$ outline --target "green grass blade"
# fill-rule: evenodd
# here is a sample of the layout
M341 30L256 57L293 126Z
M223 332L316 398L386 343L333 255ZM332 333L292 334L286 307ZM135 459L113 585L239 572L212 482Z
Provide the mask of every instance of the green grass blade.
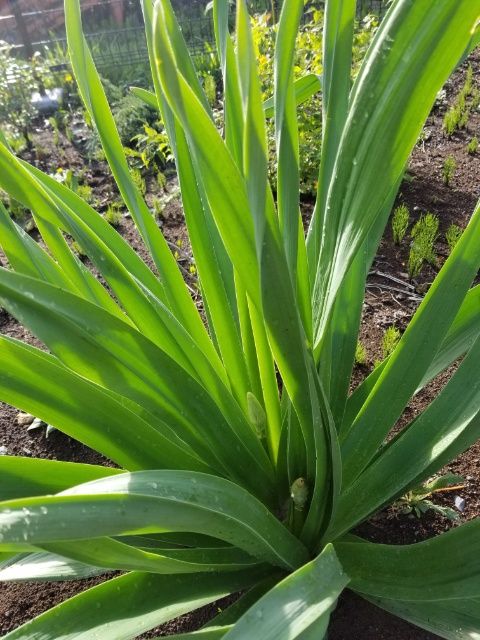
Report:
M302 634L319 621L324 621L323 629L327 626L330 612L340 594L347 585L349 580L337 558L334 549L330 544L316 559L302 567L279 583L248 610L225 636L229 640L243 640L250 637L261 637L267 640L290 640L303 637ZM325 636L317 635L319 639Z
M68 600L6 635L3 640L90 640L95 636L104 640L132 640L144 632L188 612L248 587L259 578L259 571L249 571L220 575L198 574L172 577L134 572L108 581ZM117 616L117 611L122 611L122 617Z
M132 474L124 474L81 485L52 497L47 496L4 502L0 517L0 528L4 542L41 544L86 538L167 531L190 531L212 536L236 546L264 562L290 569L298 567L307 557L306 549L258 500L237 485L217 477L190 472L172 471L146 471ZM26 527L25 517L32 526Z

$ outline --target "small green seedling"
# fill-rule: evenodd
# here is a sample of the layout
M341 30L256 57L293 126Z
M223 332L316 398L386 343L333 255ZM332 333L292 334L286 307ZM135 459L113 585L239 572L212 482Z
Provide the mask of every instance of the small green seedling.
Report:
M436 504L429 499L436 494L458 490L464 488L464 481L463 477L452 474L448 474L433 479L408 492L394 504L394 508L398 513L405 514L413 514L419 518L425 513L429 511L433 511L453 521L459 520L459 514L452 508Z
M119 226L123 218L122 211L117 203L113 203L108 205L108 207L104 215L104 219L110 224L115 227Z
M443 181L445 185L449 186L451 183L455 174L457 165L455 160L452 156L448 156L445 160L443 165L442 172Z
M382 339L382 353L384 360L392 354L400 340L401 336L399 329L392 325L386 329Z
M446 113L443 120L443 129L445 133L448 137L451 137L458 127L461 115L461 114L457 107L451 107Z
M475 155L478 149L478 143L479 145L478 139L475 135L471 140L467 146L467 153L470 155Z
M144 179L140 170L134 167L131 171L131 175L134 183L135 185L142 195L145 195L146 191L146 184L145 179Z
M400 245L407 231L410 219L410 214L407 206L403 204L396 208L393 214L392 221L392 226L393 240L395 244Z
M451 224L447 230L445 237L447 243L449 248L449 251L452 252L454 248L461 236L463 232L459 226L455 224Z
M216 101L217 97L217 88L216 84L215 79L211 74L206 74L203 79L203 87L209 104L213 107Z
M355 364L363 366L367 364L367 354L365 346L363 345L361 341L358 341L357 344L355 352Z
M412 243L409 255L408 266L409 275L411 279L419 275L424 262L427 261L435 267L437 263L434 245L438 235L439 221L437 216L431 213L428 213L421 216L413 228L411 233Z

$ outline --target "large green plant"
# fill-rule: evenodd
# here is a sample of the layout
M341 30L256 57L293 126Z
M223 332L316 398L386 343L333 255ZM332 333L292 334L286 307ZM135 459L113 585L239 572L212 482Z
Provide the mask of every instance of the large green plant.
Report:
M118 186L159 273L150 270L124 240L78 196L0 146L0 186L32 210L48 252L21 232L2 209L0 238L12 269L0 269L0 302L47 346L48 353L3 336L0 340L0 398L32 413L115 461L119 469L6 456L0 457L0 546L2 579L75 579L114 568L127 572L79 595L5 636L9 638L79 638L126 639L227 594L243 591L244 596L191 638L322 638L338 595L347 586L387 610L448 638L474 638L480 631L480 520L475 520L428 541L404 547L374 544L350 534L361 521L426 479L480 436L479 335L479 288L469 289L480 265L480 206L391 354L349 397L349 389L367 272L412 149L439 90L473 40L480 9L480 0L396 0L378 31L354 85L349 86L355 0L327 1L324 31L323 134L316 210L305 241L299 208L296 102L301 92L293 83L292 59L304 0L285 0L276 39L274 112L278 161L278 197L275 203L267 179L265 119L247 11L243 0L237 2L236 50L228 33L228 1L215 0L214 18L225 89L225 137L218 133L168 0L143 3L157 102L176 157L186 219L200 279L208 329L190 297L170 250L130 177L118 134L82 33L78 0L67 0L65 9L71 58L82 99L96 125ZM384 441L412 396L461 355L464 360L436 399L393 440ZM76 238L108 285L108 291L69 250L64 233Z

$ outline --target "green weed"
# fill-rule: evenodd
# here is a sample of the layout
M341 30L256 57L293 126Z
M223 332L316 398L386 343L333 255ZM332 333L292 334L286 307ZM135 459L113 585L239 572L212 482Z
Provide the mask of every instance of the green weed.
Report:
M393 214L392 221L392 226L393 240L395 244L400 245L407 231L410 219L410 214L407 206L403 204L396 208Z

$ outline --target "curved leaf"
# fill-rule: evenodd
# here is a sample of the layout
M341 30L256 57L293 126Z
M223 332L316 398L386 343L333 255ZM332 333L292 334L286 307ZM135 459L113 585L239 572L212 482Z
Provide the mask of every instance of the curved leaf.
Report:
M263 561L286 568L295 568L307 559L306 548L272 515L264 505L238 486L226 480L204 474L176 471L149 471L121 475L81 485L58 495L4 502L0 514L0 531L4 542L41 544L86 538L172 531L191 531L215 537L234 545Z
M176 617L248 587L264 576L260 570L250 570L231 574L211 575L198 574L179 576L167 576L139 573L131 573L111 580L88 590L68 600L4 636L4 640L89 640L96 637L105 640L132 640L142 633Z
M317 626L321 621L320 627L325 633L331 611L339 595L347 585L349 580L337 558L332 546L328 545L318 557L280 582L246 612L225 636L229 640L243 640L250 637L260 637L266 640L292 640L299 637L315 624L316 637L320 639L325 636Z

